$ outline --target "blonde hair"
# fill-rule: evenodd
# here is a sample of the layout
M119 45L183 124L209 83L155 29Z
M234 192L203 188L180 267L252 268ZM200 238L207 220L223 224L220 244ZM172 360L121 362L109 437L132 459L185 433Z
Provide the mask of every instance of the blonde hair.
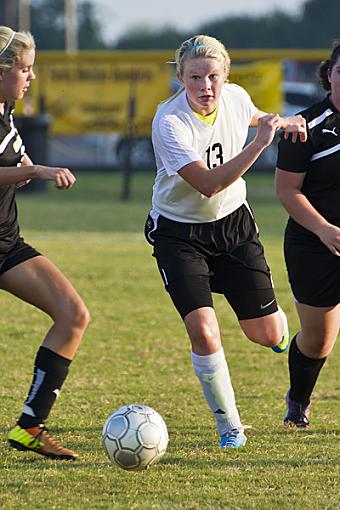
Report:
M183 76L185 63L189 58L213 58L223 63L226 77L226 82L229 74L231 61L229 54L224 45L220 41L213 37L201 34L200 35L196 35L184 41L175 53L175 62L170 62L176 64L176 75L179 79ZM170 101L177 97L184 89L182 85L168 100Z
M30 32L15 32L10 27L4 26L0 26L0 69L9 69L13 67L21 61L22 57L25 52L35 48L35 42L33 36Z

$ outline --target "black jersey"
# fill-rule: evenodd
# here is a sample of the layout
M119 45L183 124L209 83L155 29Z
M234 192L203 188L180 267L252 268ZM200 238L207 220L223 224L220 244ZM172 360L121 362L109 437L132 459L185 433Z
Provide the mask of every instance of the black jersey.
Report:
M6 103L3 115L0 114L0 172L2 167L14 167L19 166L25 150L22 140L14 125L13 118L14 105ZM14 245L18 239L19 231L17 220L17 212L15 198L16 184L0 186L0 254L7 253Z
M299 141L292 143L290 139L286 140L282 137L279 144L277 167L286 171L306 174L301 190L318 212L330 223L340 226L340 112L336 109L327 96L324 100L300 112L307 120L308 140L303 143Z

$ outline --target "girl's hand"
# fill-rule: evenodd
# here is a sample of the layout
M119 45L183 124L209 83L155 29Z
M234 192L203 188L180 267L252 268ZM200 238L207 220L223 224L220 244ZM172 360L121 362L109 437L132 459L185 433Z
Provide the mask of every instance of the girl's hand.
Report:
M306 122L305 118L301 115L296 115L292 116L281 118L281 128L285 131L284 138L287 139L291 133L292 135L292 142L295 143L299 137L301 142L305 142L307 139L307 131Z
M75 176L72 173L68 168L51 167L39 165L34 165L36 178L44 180L53 180L55 183L55 187L59 189L68 189L72 187L76 180Z
M255 140L262 148L267 147L272 141L274 137L276 132L280 129L280 119L279 115L275 114L268 114L259 118L257 124L257 132Z
M340 228L332 224L323 225L319 232L316 232L319 238L334 255L340 257Z

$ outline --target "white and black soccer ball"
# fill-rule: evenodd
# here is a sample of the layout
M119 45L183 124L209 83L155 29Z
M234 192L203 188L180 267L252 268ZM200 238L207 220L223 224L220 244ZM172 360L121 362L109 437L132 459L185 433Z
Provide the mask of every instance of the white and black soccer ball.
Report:
M105 422L102 433L102 441L103 447L110 460L116 465L125 470L137 471L145 469L159 461L164 454L168 444L168 433L166 425L160 414L150 407L144 405L134 404L129 405L125 405L112 413Z

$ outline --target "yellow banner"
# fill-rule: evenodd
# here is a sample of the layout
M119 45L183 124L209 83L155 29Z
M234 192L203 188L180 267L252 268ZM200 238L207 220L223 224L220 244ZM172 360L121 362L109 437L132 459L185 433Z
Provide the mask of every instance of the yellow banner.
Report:
M282 113L283 97L282 85L283 79L283 66L281 61L267 61L256 62L245 65L231 65L230 81L242 86L250 95L255 105L261 110L271 113Z
M129 123L132 117L136 135L150 134L151 121L158 104L169 96L172 72L172 67L158 55L151 52L114 52L86 52L71 56L62 53L52 52L39 54L35 66L36 80L33 84L30 97L32 113L48 113L52 116L51 132L55 134L79 134L91 132L125 132L130 128ZM26 103L25 110L30 109Z
M93 132L100 133L126 133L131 129L133 136L150 135L152 119L159 103L171 95L171 86L174 74L174 66L168 63L174 57L171 51L103 51L99 52L82 52L72 55L61 52L39 52L35 66L36 80L31 84L30 93L25 99L25 103L17 109L18 114L23 111L27 114L49 113L52 119L50 129L51 133L61 135L75 135ZM232 66L231 81L240 84L248 91L257 107L265 111L280 112L282 103L281 83L282 79L282 62L265 61L249 64Z

